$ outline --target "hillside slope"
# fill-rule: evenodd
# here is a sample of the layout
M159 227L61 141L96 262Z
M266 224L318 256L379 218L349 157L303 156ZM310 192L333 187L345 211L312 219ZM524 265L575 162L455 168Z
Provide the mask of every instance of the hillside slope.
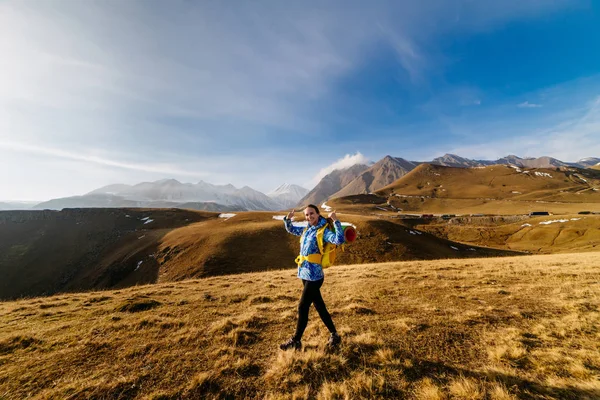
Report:
M154 253L157 244L166 233L175 228L195 222L217 217L218 214L181 210L110 209L68 209L61 211L18 211L0 212L0 273L3 278L0 282L0 299L48 294L64 291L78 291L144 283L155 282L158 274L158 265L150 255Z
M327 270L322 293L343 341L338 351L326 352L324 346L329 334L313 312L303 339L304 350L283 352L276 346L290 336L294 328L296 308L302 286L292 271L274 271L153 285L101 292L83 293L0 303L0 393L4 399L222 399L227 398L274 399L309 398L332 399L346 398L467 399L600 399L598 334L600 286L597 275L600 264L600 253L578 254L335 266Z
M392 184L376 192L382 194L400 194L447 198L475 199L480 198L523 200L537 200L583 202L593 199L600 202L600 175L589 170L569 169L554 170L544 169L523 169L515 167L499 165L475 168L457 168L426 164L422 164L409 173Z
M588 169L562 168L558 170L538 169L523 169L516 167L498 165L475 168L457 168L426 164L422 164L392 184L387 186L376 192L380 196L387 197L389 204L401 210L410 212L515 214L541 210L557 212L576 212L584 210L600 211L600 174Z
M530 252L539 254L550 253L596 251L600 250L600 215L562 215L561 216L535 217L513 222L510 219L506 222L495 220L490 217L461 217L453 218L449 221L436 222L415 225L421 230L446 239L453 241L480 246L488 246L501 249Z
M244 212L225 218L218 218L219 214L187 210L99 209L76 209L59 212L48 211L0 213L0 273L3 277L0 286L0 300L70 291L124 287L139 284L238 273L243 273L295 267L294 260L299 250L298 237L287 234L281 220L273 219L274 214L266 212ZM501 256L515 253L506 250L480 249L468 250L466 245L459 245L410 228L395 221L387 221L372 217L340 215L343 220L355 224L360 235L356 242L347 246L337 259L341 263L355 263L425 259L489 256Z
M335 170L324 177L321 180L309 193L298 202L298 206L302 207L311 204L319 205L324 201L347 185L368 168L366 165L361 164L357 164L342 170Z

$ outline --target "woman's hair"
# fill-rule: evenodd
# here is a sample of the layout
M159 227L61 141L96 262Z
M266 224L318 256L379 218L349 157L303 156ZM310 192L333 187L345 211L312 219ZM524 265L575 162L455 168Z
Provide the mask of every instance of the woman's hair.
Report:
M306 208L310 208L314 209L318 216L319 214L320 216L320 212L317 206L313 204L310 204L305 207Z

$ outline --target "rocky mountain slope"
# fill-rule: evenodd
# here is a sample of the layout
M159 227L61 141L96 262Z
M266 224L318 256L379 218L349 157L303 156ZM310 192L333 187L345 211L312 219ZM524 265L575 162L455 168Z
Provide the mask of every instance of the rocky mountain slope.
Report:
M324 177L321 180L309 193L298 202L298 206L302 206L308 204L314 204L319 205L335 193L341 190L356 178L363 172L368 169L368 166L361 164L357 164L342 170L335 170Z
M401 158L395 158L388 155L364 171L339 191L330 196L331 198L341 197L358 194L365 194L373 192L386 186L395 181L416 167L416 164Z

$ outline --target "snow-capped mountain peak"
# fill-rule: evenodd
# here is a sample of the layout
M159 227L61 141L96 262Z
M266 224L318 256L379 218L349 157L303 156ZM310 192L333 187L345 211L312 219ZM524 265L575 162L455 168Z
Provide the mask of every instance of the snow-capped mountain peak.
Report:
M274 190L268 193L267 196L281 203L284 208L290 208L295 206L309 191L303 187L293 184L284 183Z
M266 194L270 197L278 196L283 194L292 193L297 193L304 192L305 195L308 191L308 190L300 186L294 184L284 183L277 188Z

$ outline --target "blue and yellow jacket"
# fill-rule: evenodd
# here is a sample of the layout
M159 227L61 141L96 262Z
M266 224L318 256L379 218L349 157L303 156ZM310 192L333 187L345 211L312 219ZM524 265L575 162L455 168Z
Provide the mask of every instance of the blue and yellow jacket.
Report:
M309 226L301 242L300 255L305 256L312 254L319 253L316 235L319 228L322 228L328 221L321 215L316 226ZM323 268L320 264L312 263L305 260L298 268L297 278L312 281L316 281L324 278ZM326 228L323 237L324 241L337 245L344 244L344 231L340 221L338 220L334 222L335 232L333 232L328 228ZM284 220L285 227L288 232L297 236L301 236L306 228L293 225L291 220L286 217Z

